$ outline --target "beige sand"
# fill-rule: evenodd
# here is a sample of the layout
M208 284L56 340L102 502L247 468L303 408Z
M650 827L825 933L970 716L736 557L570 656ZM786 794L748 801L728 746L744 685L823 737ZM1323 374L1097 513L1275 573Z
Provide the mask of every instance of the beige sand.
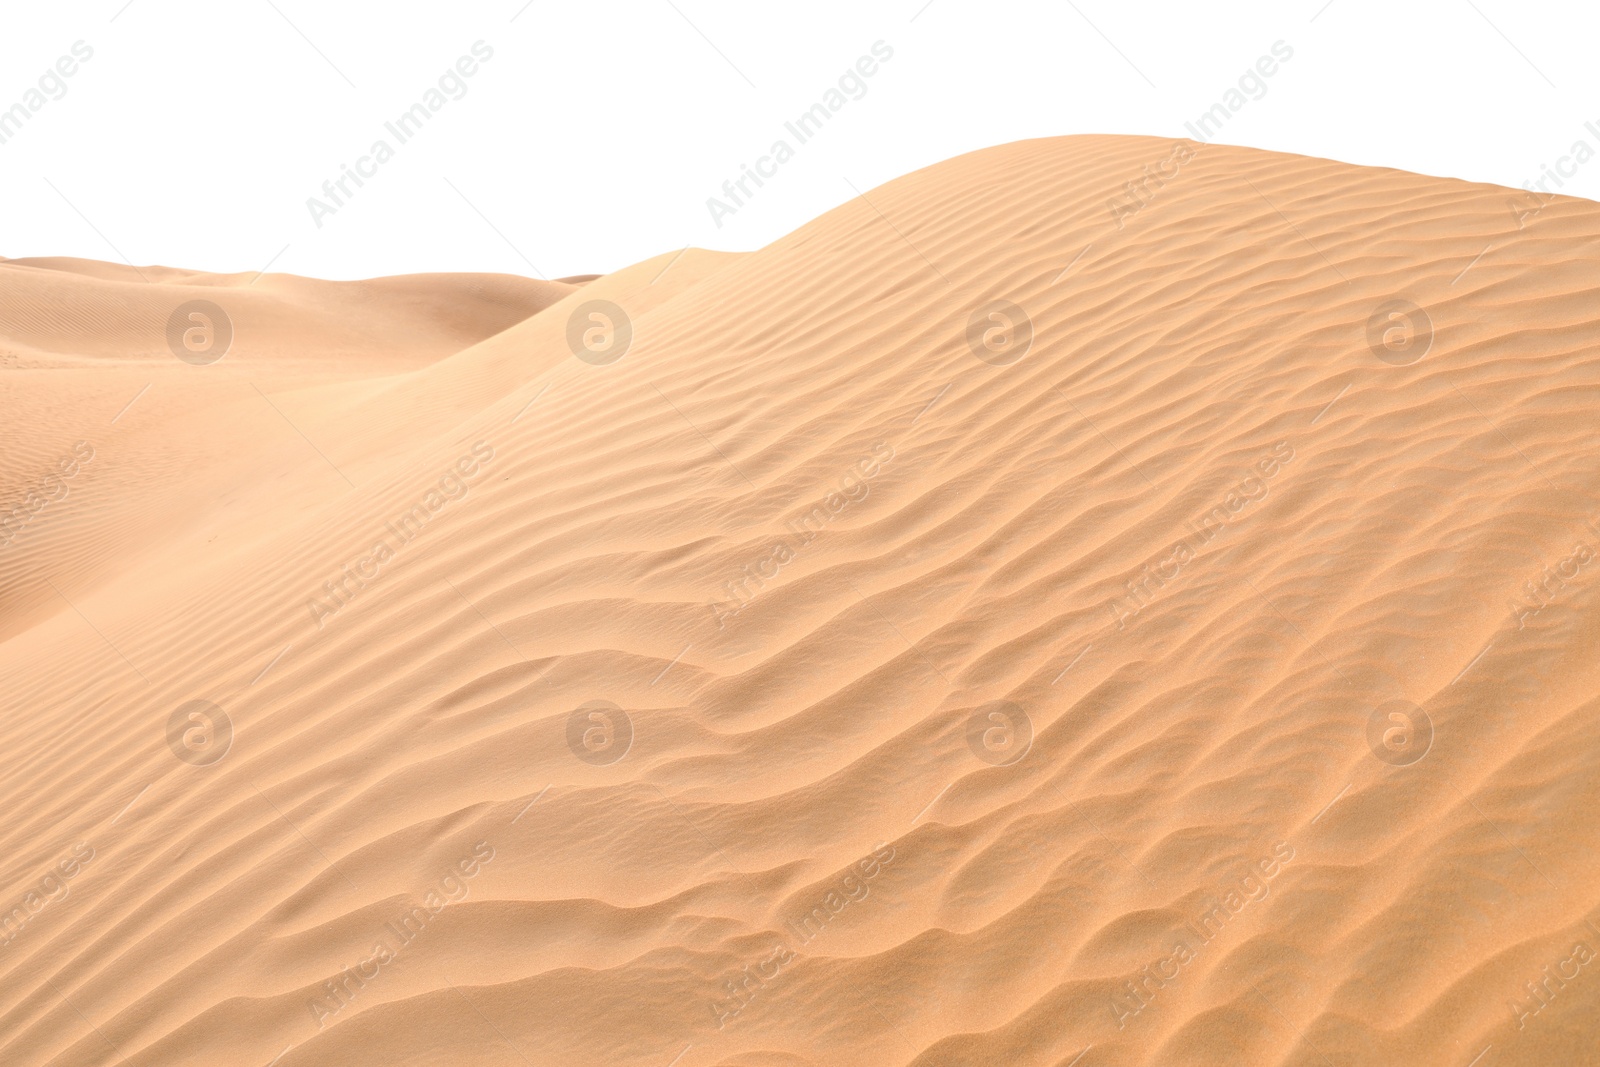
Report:
M1137 138L1061 138L981 151L888 183L754 254L670 253L611 275L552 282L440 275L348 284L51 260L0 262L3 505L46 496L1 550L0 1064L737 1066L1600 1064L1599 705L1598 209L1587 202L1268 153ZM175 359L163 331L173 308L213 300L233 321L232 348L208 366ZM597 300L626 309L632 344L615 363L573 358L568 323Z

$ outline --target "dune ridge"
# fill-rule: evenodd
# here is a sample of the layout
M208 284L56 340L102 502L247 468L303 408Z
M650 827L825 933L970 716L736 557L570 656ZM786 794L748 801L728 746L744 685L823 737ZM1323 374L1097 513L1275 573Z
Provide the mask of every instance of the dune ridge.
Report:
M4 688L0 908L23 908L0 947L0 1063L209 1064L1071 1065L1600 1063L1595 751L1600 489L1593 466L1598 206L1562 197L1520 222L1503 188L1217 145L1200 146L1171 181L1129 190L1174 141L1076 136L988 148L891 181L753 253L671 252L610 275L557 282L447 275L346 284L49 261L0 261L8 500L28 492L86 440L94 454L0 554ZM226 310L238 349L205 366L173 358L163 331L172 308L203 296ZM626 351L574 351L597 328Z

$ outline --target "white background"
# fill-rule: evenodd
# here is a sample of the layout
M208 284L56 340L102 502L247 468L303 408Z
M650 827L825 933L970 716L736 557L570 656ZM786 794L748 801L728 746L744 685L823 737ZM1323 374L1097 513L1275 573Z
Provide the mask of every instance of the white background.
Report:
M271 270L338 279L448 269L554 276L606 272L681 246L752 250L875 184L960 153L1025 137L1091 132L1178 136L1280 38L1295 54L1215 140L1521 187L1583 139L1600 150L1600 86L1600 5L1473 0L1293 0L1200 4L1194 2L917 0L772 3L683 0L334 3L329 0L95 0L68 4L8 4L0 18L0 110L12 106L80 39L95 55L0 151L0 256L66 255L225 272ZM481 38L495 57L320 230L305 201L386 133L382 124L403 112ZM705 201L758 157L878 39L895 57L735 215L715 226ZM1600 199L1600 158L1582 167L1562 192Z

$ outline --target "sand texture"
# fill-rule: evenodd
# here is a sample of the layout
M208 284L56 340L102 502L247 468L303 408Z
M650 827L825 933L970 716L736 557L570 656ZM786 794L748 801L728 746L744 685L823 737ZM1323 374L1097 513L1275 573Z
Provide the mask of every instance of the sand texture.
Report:
M416 276L347 283L45 259L0 262L0 812L0 1065L90 1067L482 1065L486 1067L1106 1067L1600 1064L1600 465L1600 205L1249 149L1140 138L1074 136L989 148L886 183L752 254L674 251L602 277ZM174 338L168 320L196 300L223 310L226 353Z

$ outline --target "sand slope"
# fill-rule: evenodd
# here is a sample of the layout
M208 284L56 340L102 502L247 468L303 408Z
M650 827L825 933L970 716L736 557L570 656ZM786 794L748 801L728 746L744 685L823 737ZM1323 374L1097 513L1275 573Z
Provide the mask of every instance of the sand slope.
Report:
M0 262L0 340L6 351L3 500L25 499L85 441L94 452L0 552L1 799L0 1063L60 1065L803 1065L1600 1064L1600 891L1597 887L1600 428L1599 206L1563 198L1530 208L1513 190L1238 149L1133 138L1060 138L980 151L889 183L747 256L674 252L613 275L554 284L445 276L343 284L42 261ZM199 289L236 311L238 354L196 367L167 354L158 324ZM614 363L573 357L596 300L624 309L632 342Z

